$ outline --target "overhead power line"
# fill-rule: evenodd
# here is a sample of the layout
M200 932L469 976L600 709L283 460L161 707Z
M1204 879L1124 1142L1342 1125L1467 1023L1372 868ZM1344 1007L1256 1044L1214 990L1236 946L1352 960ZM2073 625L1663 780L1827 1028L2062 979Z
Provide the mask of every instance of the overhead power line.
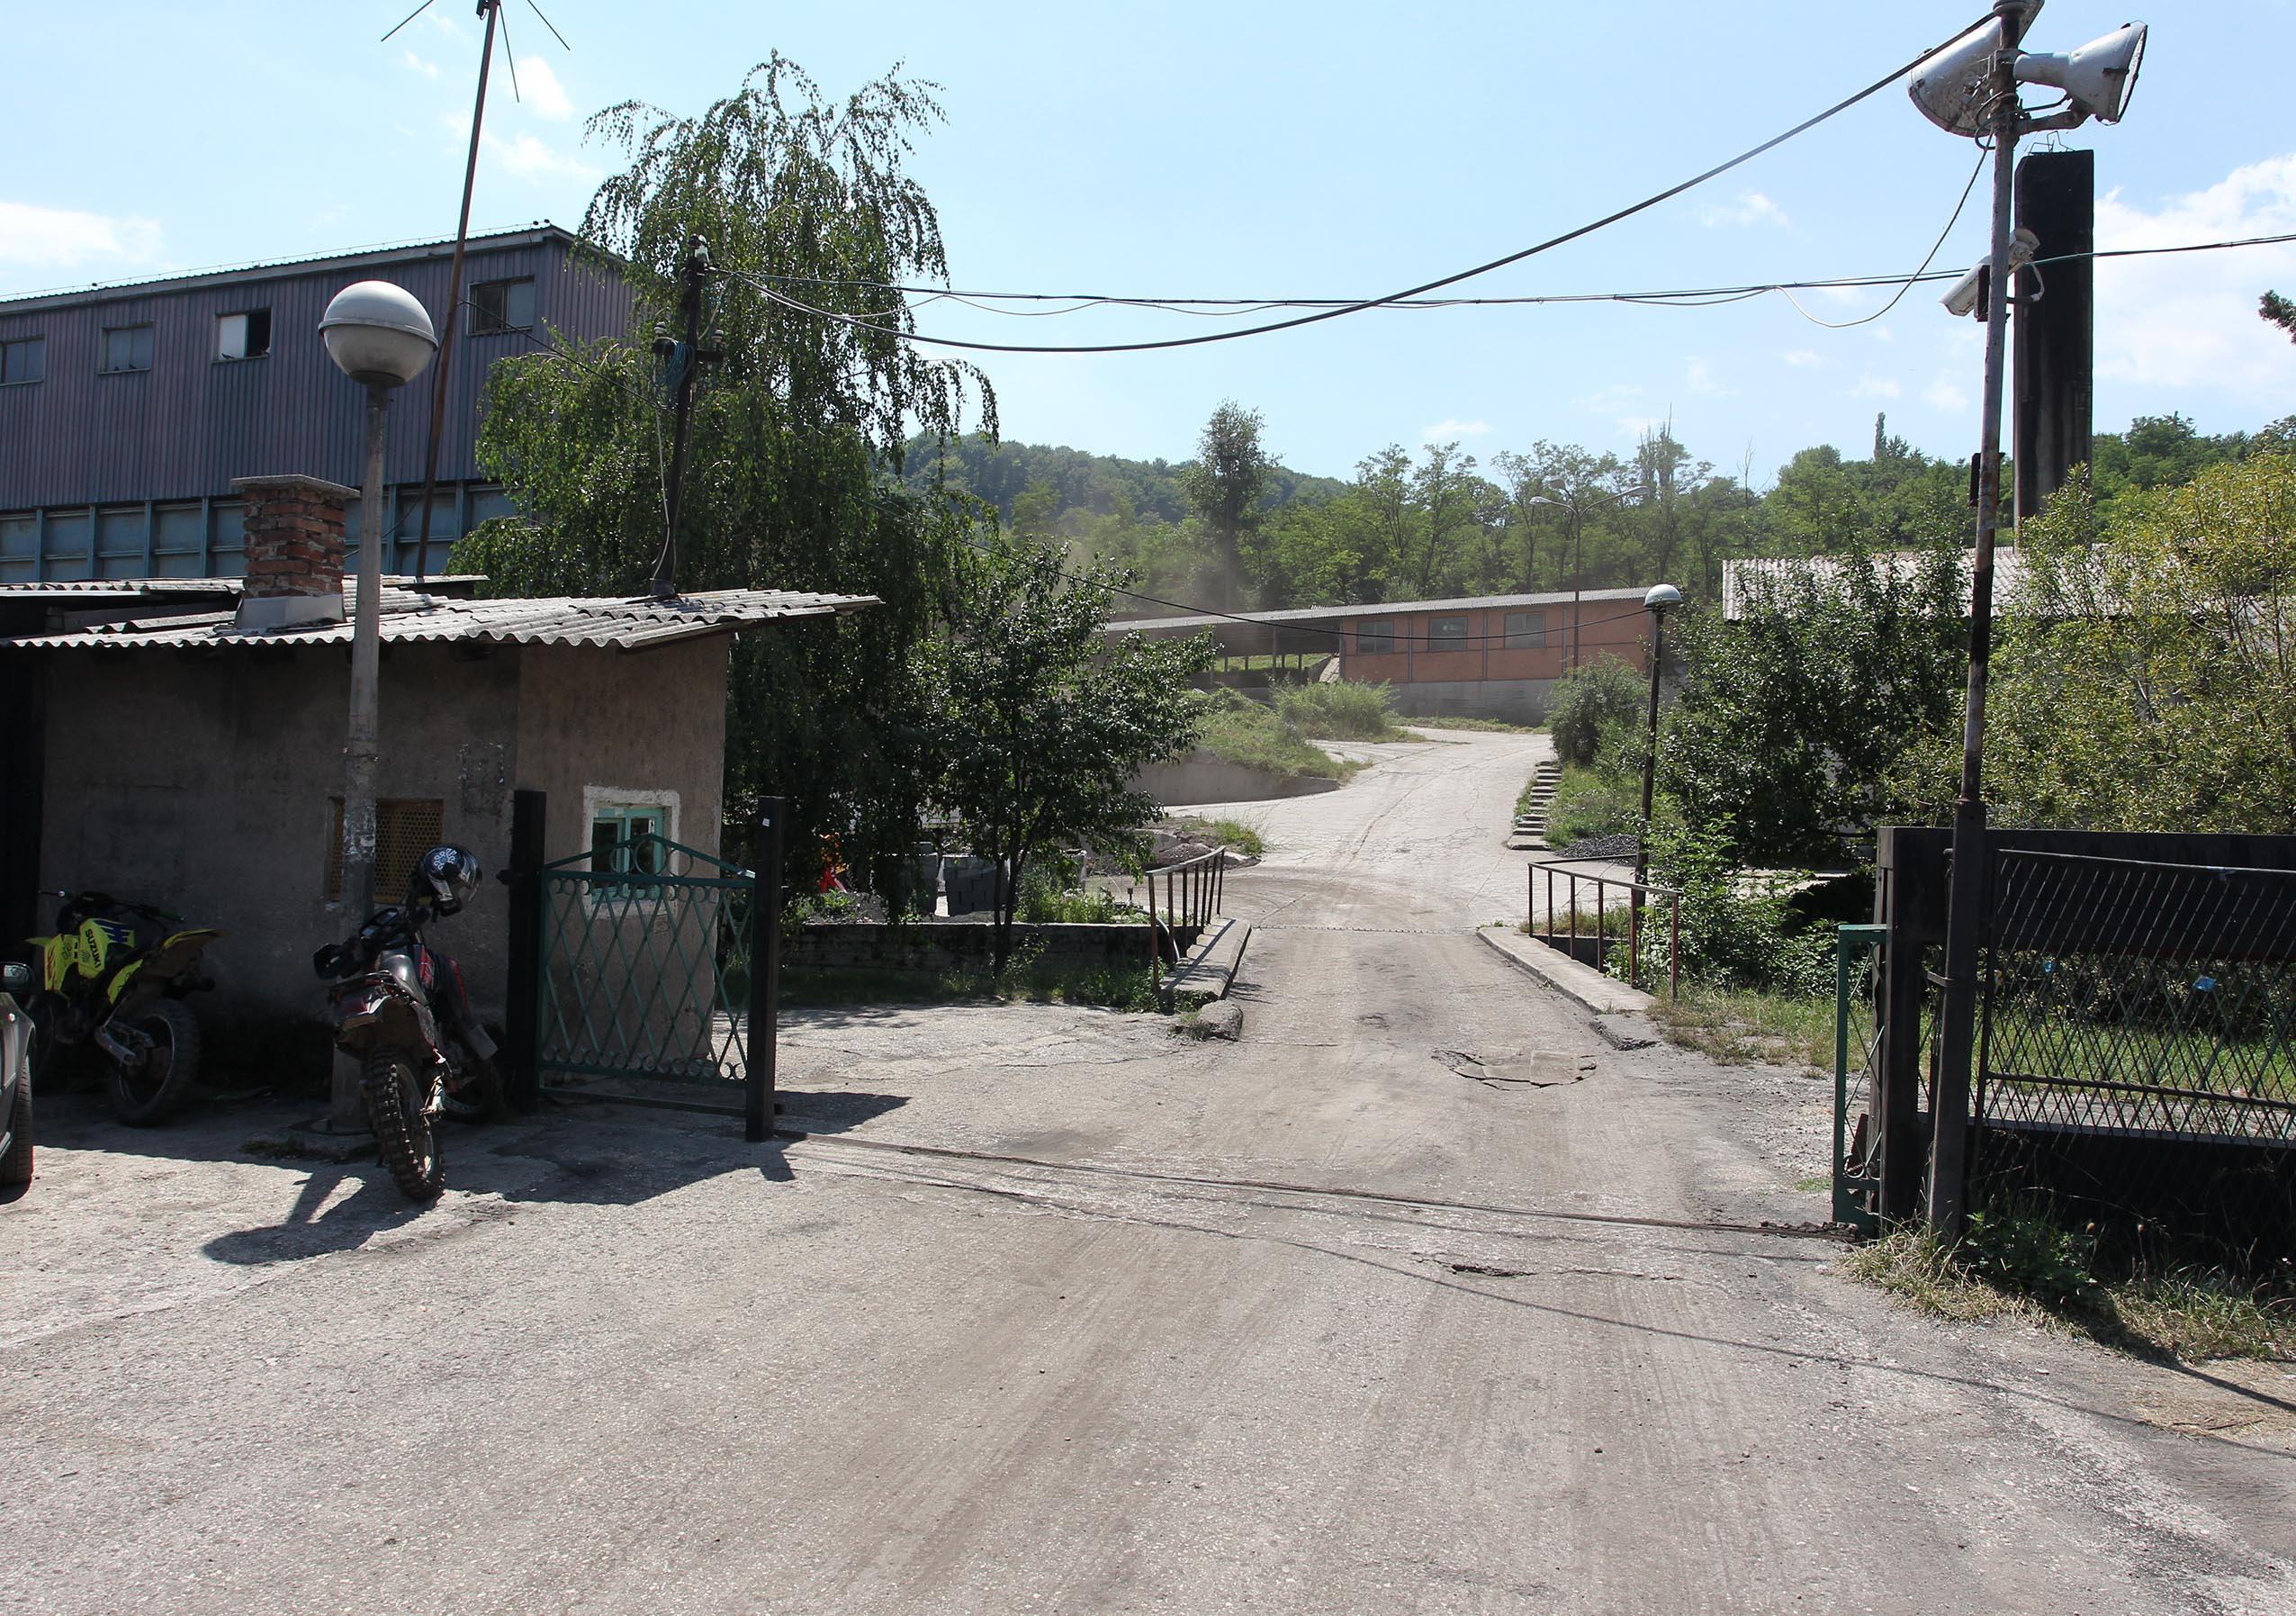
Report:
M1935 46L1929 47L1875 81L1800 123L1697 175L1593 221L1493 260L1406 288L1394 293L1258 325L1184 338L1067 347L1001 344L923 335L807 304L751 277L766 295L801 312L908 341L972 351L1025 353L1116 353L1183 348L1269 334L1334 319L1422 295L1522 261L1589 235L1652 208L1758 158L1897 82L1931 55L1990 21L1990 13Z
M1902 288L1958 279L1961 271L1924 269L1913 272L1808 278L1688 288L1382 300L1371 302L1346 298L1240 298L965 291L886 283L747 274L734 276L753 284L768 282L883 291L933 301L950 300L1009 316L1040 318L1102 306L1229 315L1283 308L1386 308L1414 310L1559 305L1609 302L1673 308L1715 307L1778 292ZM2033 267L2084 259L2115 259L2196 253L2296 243L2296 231L2203 242L2054 255L2032 260ZM1073 307L1047 311L996 310L985 305L995 301L1065 302ZM1019 350L1053 353L1103 350L1055 348ZM1818 320L1831 328L1845 323Z

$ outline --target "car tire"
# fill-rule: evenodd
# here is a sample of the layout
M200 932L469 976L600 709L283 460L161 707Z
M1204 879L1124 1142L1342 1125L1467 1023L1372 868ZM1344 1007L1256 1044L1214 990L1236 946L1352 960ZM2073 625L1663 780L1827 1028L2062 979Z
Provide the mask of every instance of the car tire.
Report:
M25 1195L34 1176L34 1118L32 1089L28 1077L21 1083L11 1120L11 1139L7 1151L0 1156L0 1204L11 1203Z

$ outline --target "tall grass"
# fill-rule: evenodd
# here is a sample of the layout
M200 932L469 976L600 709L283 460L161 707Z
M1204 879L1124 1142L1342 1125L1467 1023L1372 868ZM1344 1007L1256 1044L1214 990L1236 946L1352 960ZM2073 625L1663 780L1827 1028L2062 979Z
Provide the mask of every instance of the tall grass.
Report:
M1387 684L1337 681L1277 687L1274 692L1276 713L1305 736L1320 738L1373 741L1409 738L1406 731L1397 723L1391 692Z

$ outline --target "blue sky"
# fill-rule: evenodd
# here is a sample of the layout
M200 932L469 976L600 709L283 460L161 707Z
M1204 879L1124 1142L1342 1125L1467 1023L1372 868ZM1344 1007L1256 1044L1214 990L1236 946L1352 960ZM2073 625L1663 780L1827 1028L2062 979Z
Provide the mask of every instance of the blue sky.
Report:
M1375 294L1497 256L1666 185L1827 105L1981 13L1979 0L1900 0L1888 5L1186 4L1124 10L1069 5L803 7L691 1L676 8L546 0L570 52L517 0L507 10L526 99L514 104L498 65L473 225L576 221L613 152L582 145L581 118L626 97L697 111L776 47L839 95L898 62L940 86L949 122L921 141L914 164L941 212L955 283L967 288L1219 295ZM1182 459L1212 406L1229 396L1264 412L1270 447L1296 468L1340 476L1378 446L1455 437L1479 456L1545 438L1625 451L1645 423L1668 418L1697 455L1761 482L1794 450L1822 440L1863 454L1877 410L1920 448L1957 456L1975 447L1979 331L1917 288L1885 320L1827 330L1777 297L1708 310L1573 306L1369 313L1272 337L1147 356L986 357L1010 438ZM452 233L477 41L469 0L446 0L386 45L376 40L413 0L114 5L20 10L9 25L14 58L51 67L13 80L11 165L0 176L0 294ZM1472 284L1484 293L1607 291L1913 269L1945 221L1977 155L1889 90L1753 164L1637 220ZM2103 245L2147 245L2296 229L2296 131L2282 77L2296 0L2190 1L2162 12L2127 121L2068 137L2097 150ZM2264 286L2296 295L2296 246L2100 266L2098 427L2174 410L2222 431L2296 412L2296 348L2252 313ZM1018 320L941 303L920 316L924 330L1004 341L1105 342L1204 330L1193 317L1110 311ZM2117 5L2050 0L2029 43L2066 50L2127 20ZM1939 258L1961 268L1982 252L1982 189ZM1838 320L1877 305L1866 293L1805 297L1810 314Z

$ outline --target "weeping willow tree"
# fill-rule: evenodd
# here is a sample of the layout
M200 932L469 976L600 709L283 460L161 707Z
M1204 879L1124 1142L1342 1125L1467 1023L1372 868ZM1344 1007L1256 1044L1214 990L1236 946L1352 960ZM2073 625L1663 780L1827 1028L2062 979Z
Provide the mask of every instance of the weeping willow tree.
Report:
M711 258L700 348L722 356L704 366L695 397L680 521L677 582L681 590L752 587L876 595L883 605L833 622L815 620L741 636L733 654L726 779L727 817L744 824L759 794L791 799L797 875L806 874L818 831L835 832L856 863L881 862L905 850L931 781L919 741L929 718L912 653L949 612L962 582L970 511L934 484L913 492L897 481L906 443L953 440L968 404L993 435L995 396L976 368L926 358L902 338L913 317L893 285L947 280L945 249L933 205L905 168L914 134L941 120L931 86L894 73L838 103L779 54L750 73L737 93L688 119L635 101L598 113L586 132L628 159L598 191L581 224L586 253L608 262L635 293L629 336L583 345L552 333L543 349L496 364L486 387L478 458L515 495L520 516L483 526L455 549L456 569L486 573L503 595L644 593L662 541L672 402L684 346L657 354L656 338L682 338L680 275L689 240L698 238Z

